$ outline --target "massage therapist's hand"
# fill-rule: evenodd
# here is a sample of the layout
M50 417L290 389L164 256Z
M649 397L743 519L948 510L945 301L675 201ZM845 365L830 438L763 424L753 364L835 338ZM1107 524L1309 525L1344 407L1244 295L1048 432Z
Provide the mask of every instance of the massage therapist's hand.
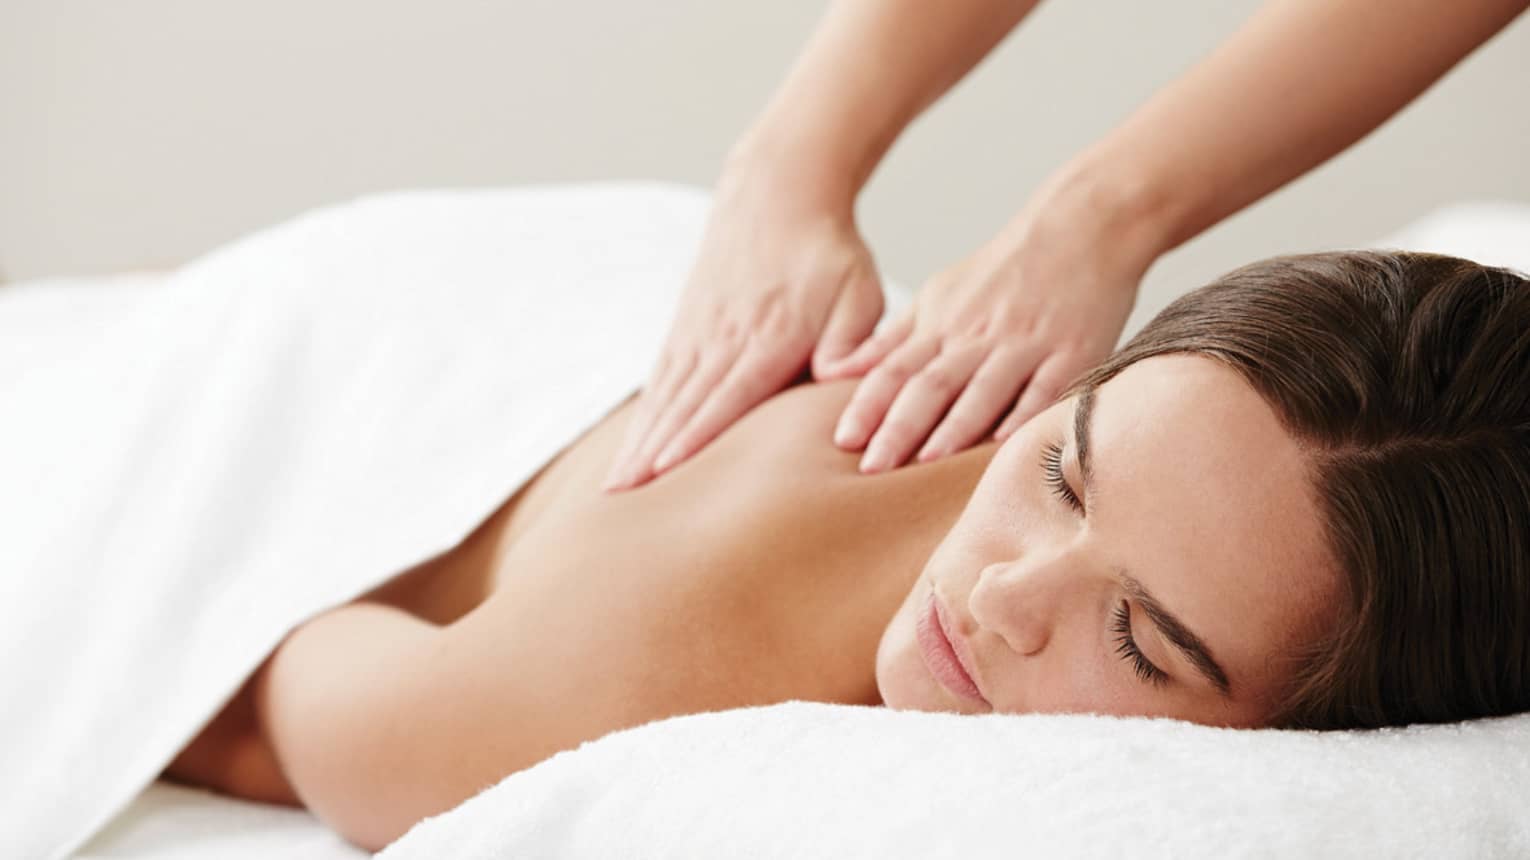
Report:
M1099 363L1113 348L1135 301L1137 287L1146 265L1119 259L1088 230L1076 230L1051 216L1022 212L995 238L965 260L929 279L907 311L843 360L826 364L820 379L865 375L838 421L833 441L846 450L865 449L860 465L862 473L882 472L914 459L925 462L956 453L993 434L1001 441L1052 401L1075 376Z
M716 192L696 262L689 276L665 345L638 401L625 438L605 483L607 491L637 487L692 456L748 410L788 385L811 362L815 369L850 353L870 335L883 311L883 296L873 260L854 223L852 195L822 195L814 186L751 168L723 178Z

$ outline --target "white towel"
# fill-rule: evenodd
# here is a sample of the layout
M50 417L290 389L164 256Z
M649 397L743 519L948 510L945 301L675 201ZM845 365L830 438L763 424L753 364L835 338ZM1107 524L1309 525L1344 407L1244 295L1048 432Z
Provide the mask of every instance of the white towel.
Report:
M0 340L27 344L0 355L0 763L0 858L58 858L78 847L150 781L292 626L455 544L553 455L641 383L665 330L700 234L707 196L685 188L637 185L388 195L317 212L217 251L125 303L121 313L81 316L81 328L33 338L35 292L0 290Z
M957 715L795 702L671 719L620 732L561 754L504 781L440 816L425 820L378 855L381 860L498 860L512 858L699 860L734 858L970 860L989 857L1082 858L1519 858L1530 856L1530 817L1523 804L1530 781L1530 715L1447 726L1337 733L1217 729L1174 720L1071 715Z

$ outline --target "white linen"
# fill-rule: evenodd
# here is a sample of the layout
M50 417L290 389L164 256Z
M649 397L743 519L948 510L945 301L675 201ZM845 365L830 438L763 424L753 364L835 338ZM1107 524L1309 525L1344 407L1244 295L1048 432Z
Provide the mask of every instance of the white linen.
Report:
M0 857L56 858L75 849L141 791L292 626L455 544L553 455L640 384L664 331L699 236L707 198L693 189L644 185L387 195L316 212L221 249L142 292L124 312L75 329L28 335L42 308L32 290L0 290L0 337L27 341L0 364L0 572L0 762Z
M1332 733L1216 729L1173 720L1094 716L929 714L798 702L670 719L607 736L512 776L442 816L425 820L378 855L381 860L497 860L510 857L669 860L736 858L968 860L977 857L1335 857L1509 858L1530 856L1530 818L1523 805L1530 778L1530 716L1374 732Z
M360 860L371 855L349 844L305 810L243 801L209 791L156 781L74 855L75 860L220 860ZM75 278L53 278L0 287L0 368L55 354L57 340L71 341L116 322L155 292L154 288L166 279L164 273L139 273Z
M372 855L348 843L305 810L236 800L213 792L159 781L148 787L134 800L131 807L118 816L75 855L74 860L284 860L364 860Z

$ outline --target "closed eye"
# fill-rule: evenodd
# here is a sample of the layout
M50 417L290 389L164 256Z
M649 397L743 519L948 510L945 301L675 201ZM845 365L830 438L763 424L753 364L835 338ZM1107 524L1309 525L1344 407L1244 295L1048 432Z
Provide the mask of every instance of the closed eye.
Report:
M1131 630L1131 622L1130 607L1127 601L1122 600L1112 614L1111 628L1117 642L1116 653L1124 660L1128 662L1138 678L1155 686L1162 686L1168 682L1169 676L1146 658L1137 645Z
M1063 448L1061 443L1053 442L1044 447L1041 463L1044 479L1051 488L1053 493L1080 513L1084 512L1083 502L1068 483L1062 469Z

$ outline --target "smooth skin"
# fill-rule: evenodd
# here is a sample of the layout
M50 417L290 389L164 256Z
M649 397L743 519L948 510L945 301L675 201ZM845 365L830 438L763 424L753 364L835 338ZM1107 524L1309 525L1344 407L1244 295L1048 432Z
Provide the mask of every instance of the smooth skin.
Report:
M373 850L518 770L614 730L680 714L800 700L957 712L1073 712L1174 717L1213 725L1260 726L1289 673L1288 656L1331 624L1338 579L1310 496L1302 450L1241 376L1205 357L1173 355L1144 359L1095 391L1089 444L1092 483L1077 470L1076 396L1053 404L1000 445L989 442L937 462L869 477L857 474L855 457L823 441L853 392L853 381L800 385L769 399L682 468L632 494L601 493L602 473L636 410L623 406L570 447L457 549L293 630L227 707L167 770L174 778L261 800L302 804L351 841ZM932 590L939 593L971 657L986 707L962 701L935 680L915 645L915 613ZM1209 649L1229 680L1226 694L1209 685L1143 614L1142 593L1150 593ZM1166 678L1150 683L1123 654L1112 614L1123 600L1130 606L1132 639ZM1062 499L1041 464L1051 445L1062 445L1065 479L1082 494L1083 511Z
M1344 606L1341 570L1326 544L1302 446L1283 429L1277 414L1232 369L1204 357L1179 354L1144 359L1092 393L1082 428L1078 395L1053 405L998 449L962 514L936 549L880 640L877 662L878 689L890 708L971 713L1088 712L1164 716L1214 725L1257 727L1268 723L1295 665L1292 655L1331 628ZM940 603L986 704L962 698L933 679L920 655L915 629L932 593ZM1033 480L1048 445L1057 445L1061 486ZM1205 656L1200 663L1165 631L1174 626L1200 644ZM1147 665L1126 658L1119 618Z
M604 486L609 492L637 487L694 455L742 415L809 369L817 380L863 377L835 424L833 441L847 451L863 451L858 468L868 474L952 455L991 435L1002 441L1115 346L1145 272L1158 257L1345 149L1381 124L1529 6L1530 0L1271 0L1227 42L1044 182L1008 224L969 256L927 280L907 313L873 333L884 308L877 268L855 222L854 203L861 189L900 132L978 63L1035 6L1034 0L842 0L833 4L787 78L728 158L679 311Z

